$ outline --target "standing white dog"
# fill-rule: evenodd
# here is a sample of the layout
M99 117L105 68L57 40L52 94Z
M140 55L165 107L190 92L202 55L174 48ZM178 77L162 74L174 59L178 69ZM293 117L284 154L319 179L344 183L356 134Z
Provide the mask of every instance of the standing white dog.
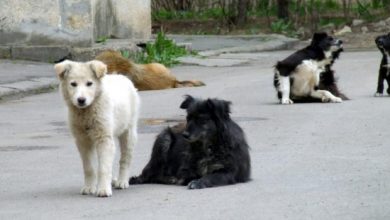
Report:
M55 70L60 80L60 87L65 101L68 107L70 129L74 137L82 159L85 181L85 185L81 190L81 194L96 194L100 197L107 197L112 195L111 183L112 177L112 170L115 152L115 138L119 139L121 154L118 180L112 182L113 186L120 189L128 188L129 170L132 154L132 150L137 140L137 124L140 104L140 100L137 91L130 80L124 76L120 75L106 75L107 69L106 65L99 61L94 60L86 63L75 62L66 60L55 65ZM98 163L97 176L92 164L95 149L97 152Z

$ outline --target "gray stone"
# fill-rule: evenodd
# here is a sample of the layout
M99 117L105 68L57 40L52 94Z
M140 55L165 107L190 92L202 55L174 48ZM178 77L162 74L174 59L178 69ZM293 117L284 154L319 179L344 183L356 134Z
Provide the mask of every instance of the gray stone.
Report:
M99 37L108 37L138 39L148 39L151 33L150 0L144 0L142 1L134 0L58 0L54 1L50 0L2 0L0 10L0 45L7 45L23 44L32 45L61 45L83 47L90 47Z
M246 59L229 59L213 58L209 58L205 59L194 57L182 57L178 59L182 64L196 65L210 67L228 67L240 65L250 62Z
M66 45L70 44L80 46L88 46L92 44L92 30L91 26L92 22L91 9L91 0L76 0L70 1L60 0L56 1L48 0L31 0L27 1L19 0L3 0L0 9L0 39L1 44L21 44L44 45Z
M73 60L80 61L86 61L94 59L98 54L108 49L118 51L127 51L130 55L141 51L140 47L135 46L137 45L133 43L132 44L120 45L122 44L113 45L115 44L110 44L110 46L103 45L101 46L96 46L88 48L72 48L71 52L71 56Z
M151 0L114 0L115 4L113 4L115 13L115 17L114 21L113 28L111 35L117 38L143 39L148 39L151 35Z
M34 94L44 92L58 87L58 80L54 77L42 77L40 78L33 78L29 80L20 81L3 85L0 84L0 100L6 99L10 97L17 96L21 96L27 94Z
M328 23L328 24L321 27L321 29L322 31L330 33L331 32L335 30L336 29L336 25L333 23Z
M13 59L30 60L35 61L54 62L70 55L70 48L66 46L13 46L11 49L12 57Z
M365 26L361 27L362 34L363 33L368 33L369 30L367 26Z
M352 26L355 27L363 24L365 21L360 19L354 19L352 22Z
M348 26L344 26L343 28L335 33L336 36L339 36L344 35L348 33L352 33L352 29Z
M376 23L373 24L374 30L374 31L379 32L386 31L388 28L388 24L387 26L386 21L382 20L383 21L380 21Z

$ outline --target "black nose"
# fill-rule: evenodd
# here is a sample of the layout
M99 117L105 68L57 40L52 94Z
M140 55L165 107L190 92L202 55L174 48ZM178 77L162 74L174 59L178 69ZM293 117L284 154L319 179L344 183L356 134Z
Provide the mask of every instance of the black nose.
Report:
M81 106L85 105L86 101L87 100L83 97L81 97L77 99L78 104Z
M182 134L185 139L189 139L190 135L187 131L184 131Z
M376 41L376 43L382 45L384 40L382 39L384 38L378 38Z

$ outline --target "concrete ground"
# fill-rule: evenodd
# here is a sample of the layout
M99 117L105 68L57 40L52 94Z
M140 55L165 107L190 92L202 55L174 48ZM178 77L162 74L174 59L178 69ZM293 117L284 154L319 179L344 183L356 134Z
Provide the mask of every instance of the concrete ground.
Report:
M390 157L387 116L390 111L389 97L374 98L380 52L345 52L335 66L340 87L352 100L339 104L296 104L285 106L277 104L275 92L272 86L272 65L293 51L251 53L225 54L216 57L222 59L244 59L247 63L236 66L210 67L196 66L178 66L172 70L181 79L201 79L208 85L204 87L141 92L142 106L139 141L134 152L131 170L132 175L139 174L149 158L154 138L160 130L172 121L183 120L186 114L178 108L185 94L201 97L216 97L233 101L232 116L244 129L251 149L252 165L252 181L242 184L192 191L180 186L152 185L131 186L128 190L115 190L112 198L97 198L93 196L83 196L78 194L83 182L81 163L78 153L66 125L66 108L58 91L0 103L0 219L218 219L375 219L390 219ZM52 65L42 66L42 72L51 73Z

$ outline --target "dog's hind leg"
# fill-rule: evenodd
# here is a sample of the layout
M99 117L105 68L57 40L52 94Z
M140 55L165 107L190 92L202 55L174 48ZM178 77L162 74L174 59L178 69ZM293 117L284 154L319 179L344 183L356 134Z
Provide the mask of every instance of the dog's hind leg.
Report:
M214 173L203 176L202 178L193 180L187 185L188 189L199 189L217 186L220 186L232 184L236 183L236 182L232 173L227 173L217 172L219 173Z
M174 184L176 177L166 177L167 167L169 167L168 156L171 146L173 143L173 134L171 128L167 128L160 133L155 141L152 151L151 157L148 163L142 171L142 173L138 176L134 176L129 179L129 184L133 185L134 184L157 183Z
M333 95L333 94L328 91L324 90L312 90L310 94L311 97L319 99L323 102L327 102L340 103L342 102L342 99Z
M279 78L279 82L280 84L278 88L278 92L282 93L281 94L281 104L293 104L293 102L290 98L290 77L286 76L280 76Z
M84 187L82 188L80 193L84 195L95 194L96 190L96 176L92 163L94 149L91 144L84 140L83 140L76 138L76 144L78 148L82 161L84 173Z
M119 138L119 139L121 154L119 163L120 163L118 180L113 180L113 186L118 189L124 189L129 187L128 178L129 180L129 170L131 162L132 156L132 150L137 140L137 135L136 131L130 131L130 133L126 130Z

